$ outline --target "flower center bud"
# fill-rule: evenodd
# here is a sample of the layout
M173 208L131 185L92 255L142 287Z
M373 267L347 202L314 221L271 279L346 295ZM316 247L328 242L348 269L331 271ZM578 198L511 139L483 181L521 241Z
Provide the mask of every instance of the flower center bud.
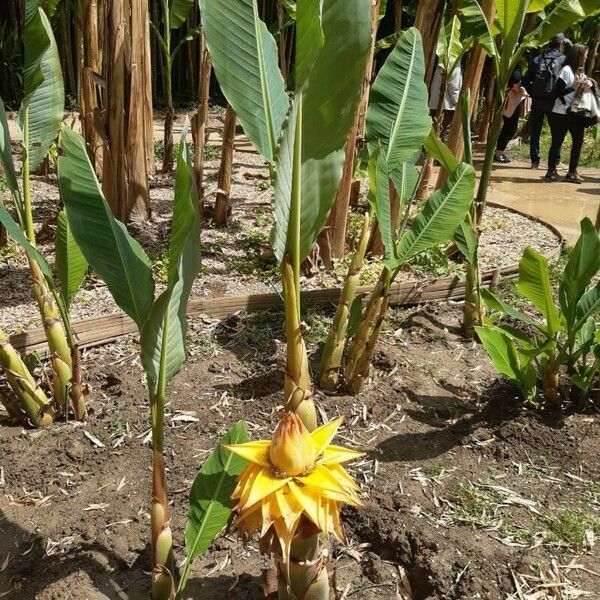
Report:
M309 473L314 467L316 459L316 446L310 434L299 417L295 413L285 412L275 431L269 450L269 458L274 468L283 474L289 476L295 476Z

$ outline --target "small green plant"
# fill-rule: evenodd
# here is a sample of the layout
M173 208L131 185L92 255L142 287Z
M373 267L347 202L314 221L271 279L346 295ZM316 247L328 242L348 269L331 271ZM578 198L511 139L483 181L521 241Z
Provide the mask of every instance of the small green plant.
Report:
M559 279L557 301L554 294L547 259L529 247L525 251L519 265L519 279L515 286L516 292L532 306L533 312L542 318L531 316L483 289L482 295L488 308L495 313L477 332L496 369L517 383L524 398L535 405L538 405L537 394L540 384L546 403L557 406L561 399L561 380L566 383L572 398L587 399L600 372L600 333L596 319L600 306L600 283L596 282L600 267L600 238L590 220L586 217L581 223L581 235L566 262ZM496 321L496 315L509 319Z
M564 544L576 550L581 550L585 548L589 533L595 535L600 533L600 517L584 514L567 509L558 512L557 514L548 516L546 520L549 533L548 540L560 544Z
M204 149L204 159L207 161L212 161L220 159L221 150L220 146L209 145L207 144Z

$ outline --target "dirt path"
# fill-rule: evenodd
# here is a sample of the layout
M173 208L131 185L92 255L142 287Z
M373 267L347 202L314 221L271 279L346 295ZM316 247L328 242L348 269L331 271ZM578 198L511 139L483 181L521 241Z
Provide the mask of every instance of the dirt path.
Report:
M560 181L549 183L543 179L545 172L543 168L531 170L526 162L515 160L509 164L494 166L489 200L508 207L514 208L541 219L557 227L568 243L574 243L579 234L579 223L586 215L594 221L600 204L600 168L584 168L579 171L585 180L583 184L576 185Z

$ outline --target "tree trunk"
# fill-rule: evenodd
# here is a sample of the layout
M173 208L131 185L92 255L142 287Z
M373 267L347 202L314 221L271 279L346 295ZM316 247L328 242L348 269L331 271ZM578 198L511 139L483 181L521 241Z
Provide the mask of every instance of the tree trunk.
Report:
M486 144L494 110L494 91L496 87L496 75L493 71L490 75L490 79L486 90L484 106L479 124L479 129L477 133L477 140L481 143Z
M394 0L394 32L399 32L402 27L403 5L403 0Z
M348 213L352 192L354 165L357 153L358 140L364 138L365 122L373 71L373 59L379 19L379 12L380 0L372 0L371 25L372 35L370 52L363 82L362 95L352 129L346 145L345 161L342 175L333 206L324 230L319 236L317 241L320 257L327 268L332 268L332 259L343 257L346 249L346 238Z
M212 67L211 58L206 45L204 36L202 33L200 43L201 60L202 62L199 82L198 99L198 109L193 121L193 132L195 153L194 154L194 170L195 178L198 194L199 210L200 218L203 219L204 209L204 182L203 178L204 168L204 152L206 137L206 132L209 110L210 80Z
M586 67L586 72L589 76L593 75L594 68L594 64L597 58L600 54L600 27L597 28L593 41L590 42L588 55Z
M445 0L421 0L418 4L414 25L420 31L423 41L423 48L426 68L425 81L428 87L430 86L436 61L436 50L439 31L443 18Z
M83 135L86 141L88 153L98 175L102 172L102 156L100 151L102 147L102 139L97 130L95 116L99 110L95 80L95 75L101 73L101 67L99 59L99 47L98 14L99 8L97 0L83 0L82 7L83 64L82 75L82 81L80 91L80 118Z
M431 85L436 64L437 55L436 54L437 42L439 31L443 21L443 15L445 4L445 0L423 0L418 3L414 26L421 32L423 43L423 49L425 61L425 82L429 90ZM416 195L416 199L423 199L426 194L428 187L432 169L432 161L430 157L426 157L422 169L423 172L420 178L420 183ZM444 101L446 84L443 80L440 91L440 98Z
M153 113L152 64L150 22L150 13L148 4L148 0L144 0L144 7L143 11L144 23L145 50L142 49L144 96L143 106L144 110L145 142L145 152L148 175L155 173L154 138Z
M106 56L105 67L107 121L106 125L107 143L104 148L103 167L103 191L115 216L124 223L132 213L138 219L147 219L150 215L146 134L153 123L147 123L147 110L144 99L148 97L148 87L152 82L147 81L144 54L147 48L149 31L147 27L147 0L116 0L107 6Z
M599 205L597 214L596 219L595 226L596 230L600 233L600 205Z
M486 54L484 48L478 44L471 52L465 71L461 93L462 96L469 89L470 95L469 117L470 119L477 104L483 69L485 64ZM462 121L460 111L456 109L453 119L449 134L447 145L458 160L462 159L464 148L464 141L462 129ZM494 12L494 0L484 0L482 7L486 18L490 23L493 18ZM439 172L436 189L441 188L446 181L448 174L442 167Z
M287 48L287 31L283 27L285 16L285 10L281 1L277 1L276 5L277 17L277 21L279 33L278 40L278 46L279 64L281 72L285 81L287 81L288 75Z
M232 107L228 104L227 108L223 130L223 136L220 169L218 176L218 187L216 195L214 218L215 225L220 226L226 225L230 213L229 198L231 189L236 123L236 115Z

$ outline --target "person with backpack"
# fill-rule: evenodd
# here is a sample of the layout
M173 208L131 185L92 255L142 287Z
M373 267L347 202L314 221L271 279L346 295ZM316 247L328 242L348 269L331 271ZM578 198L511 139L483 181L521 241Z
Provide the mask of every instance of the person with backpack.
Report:
M584 139L585 128L590 124L588 118L582 113L571 110L574 100L591 91L594 87L593 81L586 76L584 72L588 51L588 47L583 44L575 44L571 49L559 74L555 87L555 103L549 118L551 134L551 143L548 161L548 170L545 176L546 180L553 181L559 178L557 170L558 156L567 133L570 133L572 141L568 172L563 181L578 184L583 181L577 171L578 164Z
M566 44L570 43L563 33L559 33L550 40L549 49L545 52L535 57L530 63L522 83L532 98L531 117L530 150L531 168L538 169L540 160L540 139L545 117L548 118L553 109L555 100L554 89L558 75L565 61L564 49ZM555 157L556 163L560 162L560 148L558 148L559 155Z

